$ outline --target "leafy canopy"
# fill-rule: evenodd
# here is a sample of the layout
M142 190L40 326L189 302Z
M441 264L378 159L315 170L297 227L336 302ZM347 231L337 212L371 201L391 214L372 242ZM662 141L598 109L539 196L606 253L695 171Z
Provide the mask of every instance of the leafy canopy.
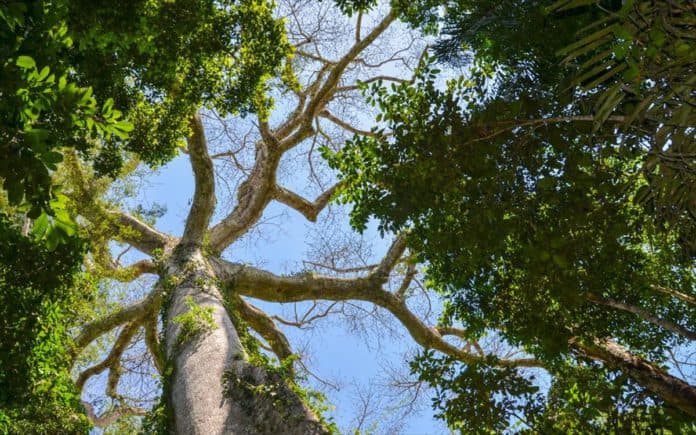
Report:
M427 265L431 288L440 291L447 304L442 323L461 325L472 340L493 334L539 358L552 376L550 389L541 391L538 383L512 369L486 365L466 365L426 352L413 362L413 370L439 391L434 404L452 427L499 431L515 425L533 431L653 430L657 428L687 431L691 419L641 387L620 370L578 357L572 343L591 343L607 336L658 363L666 363L667 352L686 338L633 313L608 307L608 301L636 307L658 318L668 319L692 331L696 326L696 309L655 289L669 289L694 294L693 124L691 108L690 96L667 90L687 86L693 79L693 60L681 45L694 43L682 32L693 27L693 10L683 3L631 2L615 4L498 1L444 2L444 11L432 9L441 2L424 2L406 12L412 21L430 31L442 25L435 53L444 61L467 64L469 74L444 83L431 61L424 61L414 82L366 88L368 99L379 111L374 137L357 136L338 153L324 152L345 182L341 199L354 204L352 223L362 230L370 217L377 217L384 232L410 229L410 245ZM669 27L670 48L653 52L664 29Z
M258 91L289 53L282 23L273 17L271 4L263 0L226 1L190 0L176 2L140 0L122 2L114 9L113 3L76 0L34 1L3 3L0 7L0 57L4 60L0 68L0 150L3 156L0 166L0 176L11 205L24 205L33 219L51 209L50 201L54 196L51 175L63 158L63 149L74 148L85 158L92 161L99 174L115 175L121 167L124 152L134 152L147 164L158 165L171 159L188 131L189 118L202 106L214 107L222 113L261 110L269 101L258 101Z

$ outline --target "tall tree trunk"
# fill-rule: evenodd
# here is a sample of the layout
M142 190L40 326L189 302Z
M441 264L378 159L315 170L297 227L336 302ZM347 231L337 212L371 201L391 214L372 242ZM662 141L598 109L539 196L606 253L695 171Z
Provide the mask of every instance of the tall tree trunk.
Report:
M287 386L284 380L270 373L264 367L251 365L222 298L213 273L200 251L187 255L175 255L168 267L169 281L176 282L166 316L165 342L167 357L173 367L168 401L174 415L175 433L180 434L323 434L329 432L297 394ZM181 316L187 313L190 322L192 308L201 311L208 311L212 316L212 324L208 324L199 316L200 328L192 333Z

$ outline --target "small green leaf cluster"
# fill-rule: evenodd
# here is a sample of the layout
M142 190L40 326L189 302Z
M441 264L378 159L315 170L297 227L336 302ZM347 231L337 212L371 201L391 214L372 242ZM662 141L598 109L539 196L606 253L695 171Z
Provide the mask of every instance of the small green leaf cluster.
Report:
M99 109L91 87L81 87L68 80L68 72L62 72L58 78L47 65L39 69L31 56L19 55L16 60L14 70L11 64L6 65L5 75L15 74L15 81L9 81L2 91L4 96L0 121L5 128L3 140L3 153L5 157L0 165L0 174L11 205L17 206L26 204L29 216L35 218L44 210L50 212L51 188L51 174L63 160L62 147L72 147L82 152L87 152L94 146L91 140L101 138L109 147L113 137L116 141L127 139L129 131L133 130L133 125L121 119L122 113L113 109L113 101L109 100Z
M410 362L412 374L417 374L420 379L435 389L435 395L432 400L433 407L439 412L436 417L444 419L450 428L456 430L475 429L476 433L501 433L509 426L509 422L519 415L528 415L539 411L543 398L539 392L539 388L532 384L533 379L523 377L513 368L500 368L495 366L495 357L487 361L464 365L449 357L438 356L429 349Z
M349 17L353 16L354 14L359 13L366 12L373 8L377 4L377 0L334 0L334 2L338 7L342 13Z
M48 252L55 250L60 243L68 242L69 238L75 236L77 231L77 225L72 218L69 213L66 206L67 198L58 192L50 202L52 216L45 212L40 215L33 223L31 233L37 241L45 241Z
M204 307L196 303L190 295L183 300L188 309L185 313L176 316L171 320L178 324L180 328L177 338L177 345L180 347L185 343L206 332L216 328L213 315L214 307Z

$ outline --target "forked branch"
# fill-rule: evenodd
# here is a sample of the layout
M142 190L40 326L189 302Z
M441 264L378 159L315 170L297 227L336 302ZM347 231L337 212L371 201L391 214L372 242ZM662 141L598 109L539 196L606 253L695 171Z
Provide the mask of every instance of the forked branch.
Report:
M341 185L340 181L322 193L312 202L293 192L278 185L275 186L273 197L276 200L294 209L303 215L308 221L315 222L319 213L327 206L333 195Z
M395 239L382 260L374 271L372 271L368 277L372 279L377 279L380 285L386 282L390 274L401 258L407 247L407 233L400 233Z
M286 119L273 131L264 121L260 121L259 128L262 138L257 144L254 166L249 176L240 186L237 205L231 212L210 230L210 247L213 252L220 253L243 234L260 219L263 211L270 200L274 198L276 170L283 154L315 133L312 125L314 120L334 96L339 83L349 64L381 35L397 17L394 11L390 11L385 18L364 37L357 42L337 62L324 64L316 78L305 90L300 92L298 105ZM283 198L296 198L283 192L279 196Z
M121 332L107 357L99 363L86 369L80 373L76 381L77 388L81 391L89 378L102 372L108 368L112 368L116 367L123 353L140 326L140 323L136 321L125 326Z
M87 346L93 341L102 335L119 326L129 322L144 322L148 319L154 318L158 309L161 295L159 288L155 288L147 298L84 325L80 333L74 340L74 356L76 356Z

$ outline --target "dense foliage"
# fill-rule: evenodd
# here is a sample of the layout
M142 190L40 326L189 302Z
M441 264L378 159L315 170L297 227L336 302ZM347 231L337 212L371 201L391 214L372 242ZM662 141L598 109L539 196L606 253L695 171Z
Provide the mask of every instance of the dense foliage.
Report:
M61 161L65 147L77 149L84 158L91 160L99 173L115 175L121 167L124 151L134 152L145 162L155 166L171 159L188 130L190 117L201 105L214 107L222 113L263 109L269 101L258 101L258 91L289 53L281 23L272 16L271 5L262 0L216 2L207 0L167 2L135 1L121 2L116 9L112 3L72 0L50 1L37 0L26 2L3 2L0 6L0 56L3 60L0 70L0 151L3 156L0 166L0 177L12 205L26 204L32 218L49 209L52 195L51 173Z
M82 322L89 303L93 298L93 285L80 272L86 244L80 238L72 237L52 251L48 250L38 235L23 236L19 228L4 214L0 216L0 337L0 432L48 434L61 433L85 433L89 427L70 373L72 363L69 331Z
M499 431L511 427L539 430L583 431L675 429L693 420L632 381L616 367L603 367L582 357L575 345L610 337L635 352L663 365L671 348L694 339L696 307L665 294L667 290L694 295L694 140L691 86L693 79L693 9L680 2L627 2L616 4L524 2L472 2L447 2L444 15L429 9L411 10L412 21L432 31L434 22L444 16L436 52L442 61L468 64L469 75L443 83L433 65L426 60L414 82L366 89L369 101L379 109L377 137L356 137L340 153L327 155L346 183L342 199L354 204L353 224L361 229L373 215L387 232L410 228L410 244L428 266L431 287L440 291L447 302L443 323L461 325L473 339L495 334L543 360L553 382L547 392L516 370L483 365L465 365L427 352L413 362L413 370L439 391L435 404L452 427ZM672 321L671 329L657 323L656 319ZM638 13L653 18L636 23Z
M188 134L191 117L202 107L214 108L221 114L265 111L272 102L261 95L268 81L290 54L282 22L273 16L272 4L263 0L222 1L198 0L153 2L141 0L113 3L75 0L0 2L0 179L4 191L0 198L2 216L0 268L0 301L3 309L0 361L0 433L62 433L85 432L89 426L69 373L72 362L70 337L80 321L79 309L92 298L80 274L86 245L76 234L76 205L63 194L56 180L66 155L76 150L81 161L90 163L96 176L117 176L127 155L156 167L174 157ZM27 237L13 224L15 217L31 231Z

